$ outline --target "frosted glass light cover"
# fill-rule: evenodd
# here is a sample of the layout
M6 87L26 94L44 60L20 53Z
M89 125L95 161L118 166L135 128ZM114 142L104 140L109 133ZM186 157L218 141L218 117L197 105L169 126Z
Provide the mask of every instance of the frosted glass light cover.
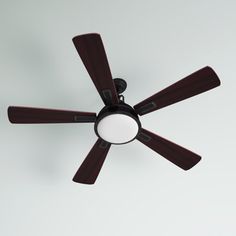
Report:
M136 121L132 117L122 114L113 114L108 116L107 116L100 120L97 126L97 131L100 137L106 141L110 142L111 143L115 143L119 144L128 142L135 138L138 132L139 128L139 127Z

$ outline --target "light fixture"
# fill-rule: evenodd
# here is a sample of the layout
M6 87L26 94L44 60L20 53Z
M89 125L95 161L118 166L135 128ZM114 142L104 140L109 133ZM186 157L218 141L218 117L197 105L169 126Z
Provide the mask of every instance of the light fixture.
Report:
M141 125L137 115L134 112L132 107L124 103L113 106L105 106L99 114L95 123L95 131L98 136L104 140L110 143L115 144L122 144L127 143L135 139L138 134Z

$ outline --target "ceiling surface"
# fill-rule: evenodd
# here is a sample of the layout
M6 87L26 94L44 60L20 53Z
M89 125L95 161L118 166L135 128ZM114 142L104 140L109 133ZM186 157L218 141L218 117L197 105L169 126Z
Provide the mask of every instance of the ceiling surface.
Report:
M236 90L235 70L236 52L236 2L232 0L167 1L153 0L139 0L61 1L48 0L34 1L0 0L0 150L0 235L9 236L67 235L100 236L140 235L183 236L236 235L236 192L235 126L236 114L235 110ZM102 170L95 185L83 185L72 182L72 178L96 140L92 124L14 125L9 123L7 117L7 106L12 105L99 112L103 104L72 43L72 36L96 31L101 34L105 47L113 76L126 79L128 86L124 95L127 103L133 105L182 78L207 65L212 66L222 81L221 87L179 103L141 117L142 126L201 155L203 160L192 169L186 172L177 167L137 141L121 146L112 146Z

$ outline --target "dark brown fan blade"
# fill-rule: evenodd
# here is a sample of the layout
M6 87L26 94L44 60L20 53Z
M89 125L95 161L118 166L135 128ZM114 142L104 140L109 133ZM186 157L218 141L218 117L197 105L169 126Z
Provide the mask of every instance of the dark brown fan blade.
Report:
M159 92L146 99L139 103L134 106L135 111L140 115L143 115L154 111L167 106L178 102L188 98L204 92L214 88L220 85L220 81L213 69L207 66L201 69L179 81Z
M161 155L168 160L181 168L185 170L187 170L191 168L198 163L201 159L202 158L198 155L178 145L159 136L147 130L143 129L142 128L137 138L138 140L153 150Z
M111 145L99 138L93 147L90 151L78 170L73 179L74 182L86 184L94 184L101 169Z
M80 35L73 38L73 42L80 56L83 63L87 70L103 101L105 105L118 104L119 102L117 92L113 81L108 62L104 47L101 38L99 34L92 33L90 34Z
M8 117L11 123L23 123L27 124L36 123L81 123L94 122L96 119L96 113L85 112L71 111L62 110L37 108L23 107L10 106L9 108L8 106Z

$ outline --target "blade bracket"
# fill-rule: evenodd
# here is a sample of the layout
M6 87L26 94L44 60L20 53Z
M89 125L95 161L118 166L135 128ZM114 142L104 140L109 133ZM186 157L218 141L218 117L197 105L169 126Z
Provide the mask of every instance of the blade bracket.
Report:
M108 105L112 104L112 93L110 89L104 89L106 90L102 90L102 97L104 101L104 103Z
M96 114L95 116L83 116L77 115L79 116L75 115L74 117L74 121L77 122L83 123L84 121L86 123L91 122L91 123L95 122L96 118Z
M99 145L99 148L104 149L106 149L108 147L109 143L103 140L102 139Z
M146 104L137 109L135 109L138 114L141 115L142 115L151 111L157 107L157 104L156 103L152 101L152 102Z
M138 139L139 139L144 142L148 142L151 141L152 138L146 134L142 132L141 131L138 135Z

